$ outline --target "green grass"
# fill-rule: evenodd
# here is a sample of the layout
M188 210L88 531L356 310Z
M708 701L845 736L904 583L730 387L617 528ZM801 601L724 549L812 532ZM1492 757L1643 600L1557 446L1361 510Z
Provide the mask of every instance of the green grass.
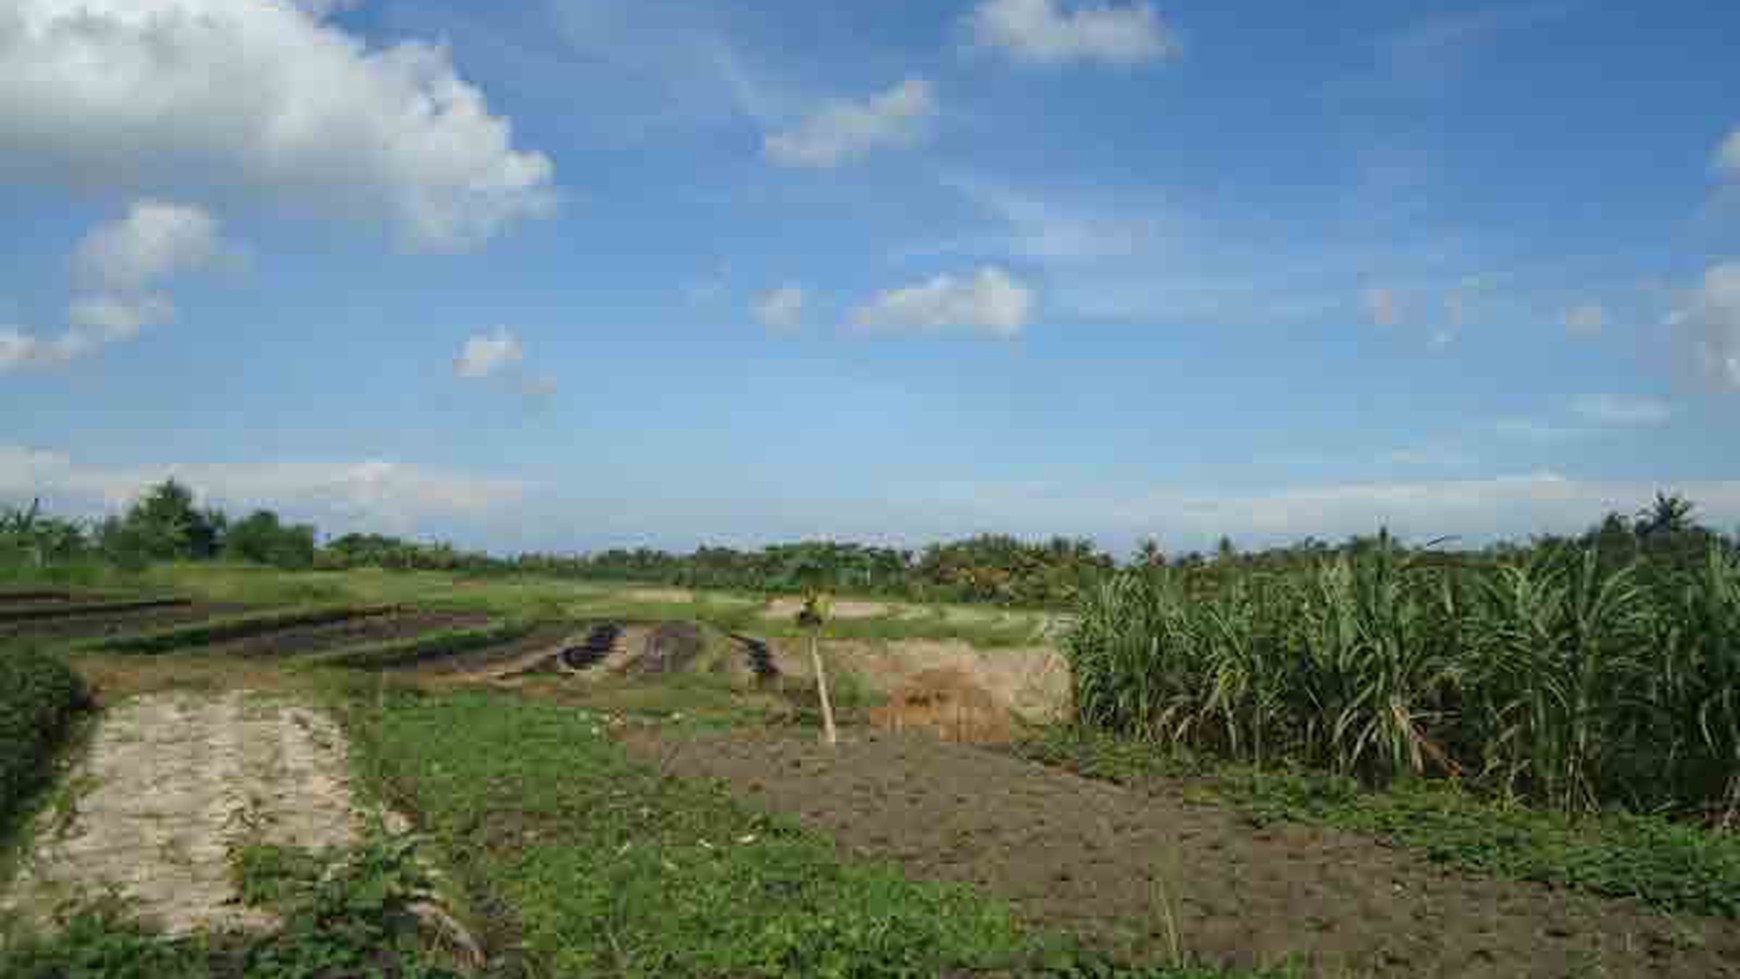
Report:
M357 669L382 669L409 665L426 660L515 641L530 633L536 624L523 621L504 621L473 628L444 630L338 649L299 659L298 665L336 666Z
M418 818L480 908L492 909L491 939L524 949L526 974L544 976L925 976L986 971L1007 975L1184 976L1192 973L1122 971L1090 955L1064 951L1020 930L1006 909L962 887L911 882L889 866L846 862L830 845L786 821L745 809L718 787L684 782L632 761L608 739L599 713L481 693L419 697L395 690L374 708L354 708L349 715L355 757L366 782Z
M363 616L386 612L385 608L340 604L270 610L170 627L141 633L95 639L73 644L71 650L155 654L269 633L291 628L329 624Z
M1232 807L1256 823L1287 820L1342 829L1373 836L1426 857L1477 874L1547 883L1608 897L1637 898L1663 911L1740 918L1740 837L1651 816L1616 813L1581 818L1486 800L1445 783L1415 780L1372 792L1351 778L1293 770L1265 771L1208 760L1155 745L1060 727L1038 733L1018 747L1024 756L1093 777L1129 784L1162 783L1167 791L1183 791L1191 801Z

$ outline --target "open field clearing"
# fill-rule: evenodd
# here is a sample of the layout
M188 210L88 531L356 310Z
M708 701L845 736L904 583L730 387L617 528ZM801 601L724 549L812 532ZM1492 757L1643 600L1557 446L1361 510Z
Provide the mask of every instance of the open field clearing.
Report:
M377 574L254 577L222 571L167 623L131 609L28 620L82 676L102 709L43 782L13 797L1 962L66 962L74 943L171 957L183 975L272 975L267 961L365 955L332 934L372 935L401 966L506 976L992 975L1307 976L1740 976L1740 840L1666 820L1517 816L1472 796L1412 796L1276 776L1224 774L1204 755L1185 764L1129 741L1060 738L1029 725L1067 720L1080 679L1057 647L854 633L898 619L898 608L830 622L820 643L845 735L837 749L821 746L809 646L797 630L763 628L763 603L640 604L615 589L406 576L434 585L427 605ZM408 882L371 911L318 881L365 887L368 873ZM108 889L129 900L125 913L99 899L85 914L60 899ZM409 825L367 827L370 811L401 812ZM166 946L131 921L188 937ZM78 595L31 600L76 609ZM573 614L598 607L654 616ZM27 657L17 636L0 655Z

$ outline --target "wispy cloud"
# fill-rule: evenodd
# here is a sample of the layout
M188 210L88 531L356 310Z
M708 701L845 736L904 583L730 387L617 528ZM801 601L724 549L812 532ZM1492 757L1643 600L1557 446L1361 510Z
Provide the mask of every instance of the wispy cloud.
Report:
M1740 259L1713 264L1706 271L1700 284L1689 293L1669 318L1668 324L1676 330L1686 344L1697 370L1706 378L1720 387L1740 391Z
M1561 322L1569 335L1574 337L1585 338L1600 334L1607 322L1607 313L1602 305L1595 303L1584 303L1565 309L1561 315Z
M883 291L852 313L851 325L867 333L932 332L959 331L996 339L1012 339L1030 322L1037 302L1035 291L1000 267L986 265L967 277L942 274L919 284Z
M1129 65L1166 58L1179 52L1179 44L1152 4L1145 2L1096 2L1072 7L1057 0L982 0L966 17L965 26L972 46L1000 51L1016 61L1046 66L1090 61L1113 65Z
M1504 438L1539 443L1561 442L1582 437L1588 434L1586 429L1525 417L1505 417L1494 422L1492 428L1494 433Z
M854 162L877 150L909 146L917 142L939 110L931 84L924 79L910 78L864 100L831 99L793 127L766 135L763 146L764 155L769 161L782 166L823 169Z
M57 367L93 354L103 347L135 338L147 327L170 322L176 315L175 305L162 290L172 278L211 267L231 250L220 237L218 221L198 206L148 199L134 202L123 217L96 227L82 238L73 255L74 279L81 291L68 305L68 329L54 337L43 337L16 327L0 327L0 373L17 369Z
M187 483L204 499L233 510L269 507L300 519L315 519L325 531L382 530L398 533L436 530L443 521L481 518L519 503L535 484L520 480L478 476L387 460L244 463L169 463L140 466L120 466L82 460L64 452L0 444L0 500L40 498L58 513L90 513L115 510L125 505L147 486L172 476Z
M1654 426L1667 422L1674 414L1673 405L1654 399L1620 394L1593 394L1576 396L1571 404L1573 413L1593 423L1609 426Z
M524 357L523 347L517 337L505 328L499 327L490 332L469 337L463 345L459 357L454 360L454 375L466 380L479 380L495 376L520 364Z
M1478 57L1493 50L1509 35L1538 28L1567 16L1573 9L1572 3L1542 2L1459 10L1428 15L1378 37L1373 46L1373 63L1364 73L1340 79L1329 87L1329 95L1387 98L1439 95L1449 91L1463 78Z
M942 180L944 186L963 195L999 225L999 230L989 235L939 243L933 250L1011 254L1039 262L1074 263L1135 256L1156 244L1162 229L1156 214L1112 207L1025 192L975 176L951 173Z
M794 331L801 327L806 296L802 286L795 283L788 283L758 296L752 307L752 311L758 322L769 329L784 332Z
M1382 286L1366 288L1361 297L1361 305L1371 323L1376 326L1390 328L1397 326L1401 320L1402 305L1401 300L1395 290Z

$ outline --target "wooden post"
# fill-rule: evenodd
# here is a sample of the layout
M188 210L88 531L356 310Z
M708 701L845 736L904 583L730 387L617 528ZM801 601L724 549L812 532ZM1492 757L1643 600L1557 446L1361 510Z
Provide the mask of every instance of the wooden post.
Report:
M810 650L818 688L819 697L823 715L826 742L831 746L836 746L838 739L823 662L819 650L819 626L812 628L810 636Z

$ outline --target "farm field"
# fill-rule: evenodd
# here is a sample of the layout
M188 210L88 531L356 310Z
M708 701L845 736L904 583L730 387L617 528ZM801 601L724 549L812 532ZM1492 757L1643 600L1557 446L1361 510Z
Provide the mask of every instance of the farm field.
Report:
M1070 679L1037 614L970 609L979 619L863 601L829 624L822 645L844 733L838 748L823 747L806 645L780 599L532 579L474 580L434 573L303 573L176 565L148 572L132 594L184 598L185 605L99 610L78 591L0 592L4 656L59 655L80 675L99 710L74 724L48 779L9 784L1 965L44 977L89 953L141 975L334 975L386 960L389 975L591 975L1740 976L1740 848L1731 836L1667 824L1533 816L1457 795L1330 791L1311 779L1185 766L1035 724L1067 717ZM108 887L133 898L126 912L99 901L53 924L61 899ZM1546 851L1545 863L1593 873L1542 874L1522 857ZM140 928L136 915L168 929L171 940Z

